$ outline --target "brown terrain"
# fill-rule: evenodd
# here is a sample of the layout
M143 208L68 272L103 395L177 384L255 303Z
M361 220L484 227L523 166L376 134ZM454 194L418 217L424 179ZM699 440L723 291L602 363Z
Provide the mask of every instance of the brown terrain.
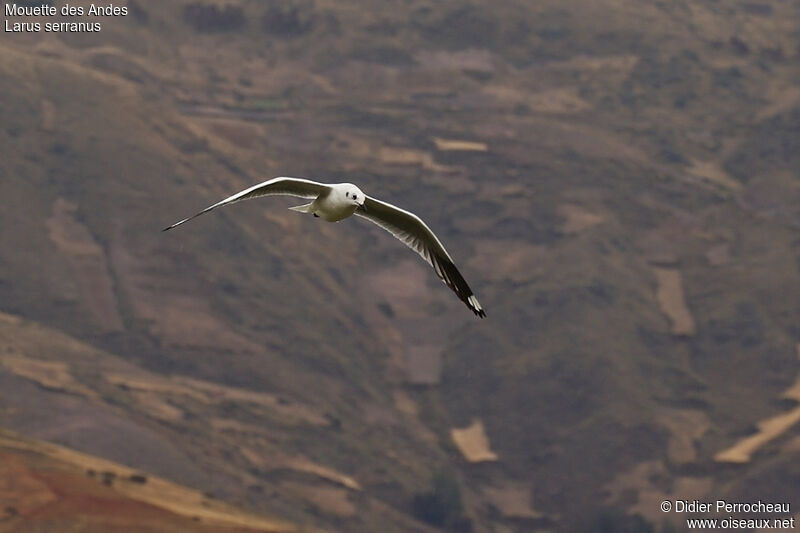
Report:
M0 427L0 531L305 531L380 532L676 531L684 516L659 511L661 499L789 502L796 516L800 504L800 2L779 0L388 1L128 0L128 16L101 17L101 33L2 33L0 52ZM484 321L473 316L422 261L386 233L361 219L329 224L285 209L300 202L285 198L263 199L216 211L166 234L159 229L246 186L279 174L356 183L367 193L415 211L438 233L488 313Z
M242 512L212 499L198 491L179 486L165 480L146 475L121 465L51 444L28 439L3 429L0 433L0 502L3 508L0 531L53 532L71 531L88 533L121 530L132 532L170 532L174 531L217 533L298 533L305 531L286 523Z

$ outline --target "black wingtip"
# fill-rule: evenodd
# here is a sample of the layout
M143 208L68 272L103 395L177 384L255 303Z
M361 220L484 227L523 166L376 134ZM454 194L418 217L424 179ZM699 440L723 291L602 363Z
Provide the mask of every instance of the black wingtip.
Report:
M465 297L463 297L462 294L457 293L462 300L473 313L477 316L482 319L486 317L486 314L484 310L473 293L469 289L464 280L463 284L469 294ZM463 278L460 280L463 281Z
M174 228L182 224L188 220L190 220L188 218L181 221L166 227L163 230L162 228L162 232L165 232ZM192 218L194 217L189 217Z
M210 209L207 209L203 211L194 215L186 218L175 223L163 229L162 232L168 231L189 221L208 211Z

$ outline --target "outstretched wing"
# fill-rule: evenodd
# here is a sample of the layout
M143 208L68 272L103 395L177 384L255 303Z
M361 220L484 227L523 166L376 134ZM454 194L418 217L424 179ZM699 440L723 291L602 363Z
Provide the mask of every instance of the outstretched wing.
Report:
M305 179L289 177L277 177L243 190L195 214L167 227L162 231L167 231L216 208L243 200L265 196L280 195L288 195L306 198L316 198L321 195L327 195L331 189L328 185Z
M436 236L422 220L412 213L401 209L392 205L367 196L365 200L364 210L357 210L355 214L371 221L389 232L423 257L434 269L441 280L478 316L482 318L486 316L485 312L442 244Z

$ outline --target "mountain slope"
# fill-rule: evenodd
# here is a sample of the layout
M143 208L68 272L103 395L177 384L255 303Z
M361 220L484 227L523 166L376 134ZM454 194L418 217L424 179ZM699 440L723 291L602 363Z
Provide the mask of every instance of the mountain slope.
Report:
M0 494L4 515L0 525L0 531L29 531L34 532L63 531L66 524L70 524L70 531L90 532L121 531L179 531L233 533L272 533L310 531L240 511L205 496L201 493L114 463L51 444L26 438L6 430L0 430L0 462L4 474Z

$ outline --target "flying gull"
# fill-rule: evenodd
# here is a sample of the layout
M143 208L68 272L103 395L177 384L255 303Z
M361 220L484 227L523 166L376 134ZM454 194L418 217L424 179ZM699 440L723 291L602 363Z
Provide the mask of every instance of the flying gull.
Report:
M243 200L265 196L288 195L314 200L307 204L288 208L303 213L309 213L330 222L338 222L354 214L371 221L392 234L416 252L432 266L441 280L479 317L486 317L485 312L439 239L420 218L412 213L366 195L356 186L349 183L327 184L295 177L278 177L250 187L164 229L169 230L213 209Z

